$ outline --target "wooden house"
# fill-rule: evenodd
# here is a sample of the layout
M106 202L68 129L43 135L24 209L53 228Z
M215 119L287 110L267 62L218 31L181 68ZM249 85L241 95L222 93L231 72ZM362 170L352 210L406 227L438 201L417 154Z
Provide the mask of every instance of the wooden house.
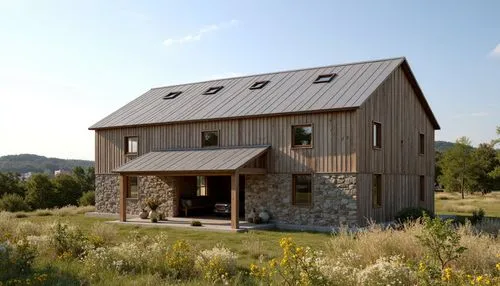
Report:
M138 214L144 206L144 200L152 196L160 197L163 203L160 209L165 216L176 216L212 214L216 202L230 214L232 228L238 228L238 216L247 216L254 209L258 211L265 209L276 223L319 226L364 225L369 218L378 222L391 220L400 209L418 205L433 211L434 157L434 132L439 126L405 58L396 58L255 75L155 88L150 90L90 127L95 133L96 211L120 213L122 222L126 220L126 214Z

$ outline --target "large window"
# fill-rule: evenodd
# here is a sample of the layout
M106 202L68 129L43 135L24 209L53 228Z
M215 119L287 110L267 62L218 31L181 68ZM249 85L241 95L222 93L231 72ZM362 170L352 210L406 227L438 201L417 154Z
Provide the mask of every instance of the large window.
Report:
M419 154L424 154L425 152L425 135L421 133L419 135Z
M296 126L292 126L292 136L293 141L292 143L292 147L311 147L312 145L312 125L298 125Z
M373 122L373 143L373 147L376 148L381 148L382 146L382 140L381 131L382 133L381 127L382 129L381 123L375 122Z
M207 181L205 176L198 176L196 177L197 181L197 196L207 196L208 194L207 189L207 185L206 183Z
M138 196L138 178L134 176L130 176L132 177L128 177L127 196L127 198L137 198Z
M203 131L202 134L202 147L215 147L219 145L218 138L219 132L217 131Z
M137 154L138 152L138 137L134 136L135 137L126 137L125 140L125 145L126 154Z
M372 197L373 207L377 208L382 206L382 178L381 174L374 174L372 178Z
M419 179L419 196L421 202L425 201L425 176L420 176Z
M293 205L311 205L312 198L311 175L307 174L297 174L293 176Z

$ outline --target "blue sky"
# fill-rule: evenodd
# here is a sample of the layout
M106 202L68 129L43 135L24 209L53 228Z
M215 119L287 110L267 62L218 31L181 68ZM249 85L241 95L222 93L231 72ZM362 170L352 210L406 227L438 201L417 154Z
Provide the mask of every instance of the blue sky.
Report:
M88 127L152 87L224 77L402 56L407 58L442 128L436 135L438 140L452 141L461 136L469 136L475 145L495 138L495 126L500 125L500 1L230 1L0 1L0 143L0 155L30 153L67 158L94 159L94 134Z

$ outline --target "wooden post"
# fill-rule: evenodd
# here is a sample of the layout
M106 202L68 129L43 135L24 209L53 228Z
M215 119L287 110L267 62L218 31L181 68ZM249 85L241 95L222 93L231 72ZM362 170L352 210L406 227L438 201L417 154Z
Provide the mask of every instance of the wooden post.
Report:
M120 189L120 221L125 223L126 219L126 208L127 210L126 201L128 186L128 177L123 175L120 175L120 181L119 179Z
M234 171L236 172L232 174L231 179L231 228L234 229L238 229L239 227L239 175L238 171Z

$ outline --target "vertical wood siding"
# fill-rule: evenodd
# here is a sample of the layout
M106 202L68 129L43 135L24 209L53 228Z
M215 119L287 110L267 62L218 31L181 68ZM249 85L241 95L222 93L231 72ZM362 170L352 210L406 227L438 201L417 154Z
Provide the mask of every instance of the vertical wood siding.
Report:
M366 222L366 218L372 218L378 221L386 221L392 219L395 213L405 206L421 206L434 211L433 189L434 167L434 129L405 74L403 69L399 66L389 77L363 104L357 112L359 117L357 165L359 174L358 181L358 211L360 223ZM372 194L372 174L382 174L382 192L383 196L382 207L373 209ZM382 126L382 149L376 149L372 147L372 121L380 122ZM422 203L419 198L419 179L421 175L425 175L426 189L425 199ZM419 133L425 134L425 151L424 155L419 154Z
M96 131L96 147L95 151L96 173L101 174L106 174L134 158L124 154L125 136L139 136L139 145L138 156L153 151L180 148L201 148L201 132L205 130L219 130L219 143L221 147L255 145L272 145L271 149L267 154L268 173L300 173L304 172L327 173L356 172L357 161L356 156L356 135L357 113L353 111L280 116L246 119L224 120L218 121L164 125L143 127L109 129ZM292 125L313 124L313 148L292 148Z

